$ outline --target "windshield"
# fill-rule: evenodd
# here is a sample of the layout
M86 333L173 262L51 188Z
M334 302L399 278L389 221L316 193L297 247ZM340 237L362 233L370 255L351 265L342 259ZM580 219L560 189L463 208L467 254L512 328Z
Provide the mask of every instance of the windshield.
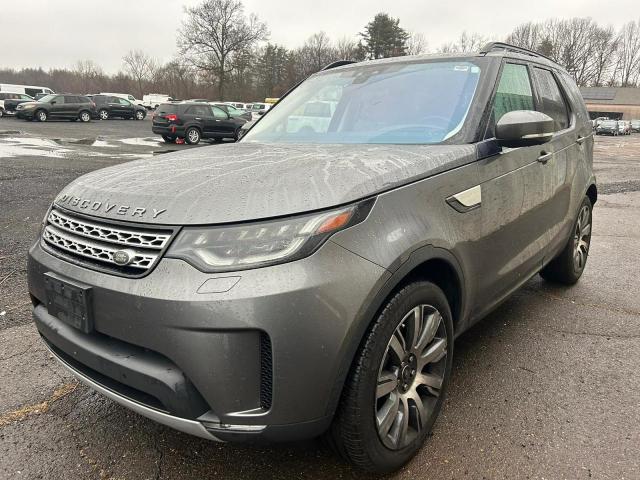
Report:
M50 95L46 95L38 100L41 102L49 102L57 96L55 95L54 95L48 94Z
M616 121L608 120L606 120L600 123L602 124L600 125L608 127L616 126Z
M242 141L259 142L325 143L372 143L423 144L439 143L461 131L480 79L481 67L475 63L465 59L459 61L435 61L419 63L399 63L375 64L320 74L310 78L279 102L278 107L271 111L248 132Z
M251 108L253 110L261 110L265 109L265 105L261 104L253 104Z

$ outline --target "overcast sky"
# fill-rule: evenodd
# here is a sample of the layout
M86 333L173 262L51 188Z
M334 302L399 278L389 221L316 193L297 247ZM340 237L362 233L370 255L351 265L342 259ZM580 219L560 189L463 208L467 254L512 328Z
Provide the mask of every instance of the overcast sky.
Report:
M463 30L474 31L495 39L503 39L516 24L554 17L590 16L602 24L611 24L617 27L630 20L640 17L639 0L615 0L611 3L600 0L495 0L487 2L471 0L244 0L245 10L256 14L269 25L270 40L292 48L301 45L309 35L322 30L334 39L346 36L357 38L357 34L377 12L383 11L400 18L400 25L409 31L423 33L433 51L443 43L455 40ZM92 59L111 74L121 69L121 59L129 49L142 49L162 61L170 59L176 50L176 30L181 24L184 6L198 4L199 0L2 0L2 52L0 56L0 67L72 67L78 59Z

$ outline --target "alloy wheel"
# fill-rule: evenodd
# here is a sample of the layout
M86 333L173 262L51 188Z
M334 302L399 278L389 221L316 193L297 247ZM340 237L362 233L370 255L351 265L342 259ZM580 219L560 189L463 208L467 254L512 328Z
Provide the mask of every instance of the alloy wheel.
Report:
M379 368L375 401L375 420L379 438L388 449L397 450L409 445L425 428L434 411L445 377L447 349L447 336L444 322L441 313L433 306L424 304L415 307L405 315L391 337Z
M139 120L143 120L144 118L144 113L140 111L137 111L136 114L136 118Z
M578 216L574 234L574 266L577 271L581 270L585 267L590 244L591 233L590 210L589 205L583 205Z
M100 119L103 120L107 120L109 117L109 113L105 110L101 110L99 113Z
M85 122L89 122L90 120L90 114L87 112L83 112L80 117L81 121Z
M190 142L195 144L196 143L199 141L200 136L199 132L195 129L191 129L188 133L188 138Z

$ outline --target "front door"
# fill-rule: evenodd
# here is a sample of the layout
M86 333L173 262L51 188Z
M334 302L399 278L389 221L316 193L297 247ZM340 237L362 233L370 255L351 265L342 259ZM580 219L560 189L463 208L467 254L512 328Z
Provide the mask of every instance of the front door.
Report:
M228 113L221 108L216 106L211 107L213 114L215 126L215 133L222 136L232 136L235 131L236 125L230 117Z
M479 279L475 313L480 317L512 291L523 283L541 268L544 256L544 246L548 238L548 233L554 222L549 216L548 209L553 190L547 183L549 163L553 161L553 145L512 148L503 148L501 153L478 161L478 172L481 191L481 202L482 234L476 246L479 260ZM498 84L493 105L491 129L504 113L516 110L535 110L538 103L532 84L530 69L526 63L510 62L504 64Z

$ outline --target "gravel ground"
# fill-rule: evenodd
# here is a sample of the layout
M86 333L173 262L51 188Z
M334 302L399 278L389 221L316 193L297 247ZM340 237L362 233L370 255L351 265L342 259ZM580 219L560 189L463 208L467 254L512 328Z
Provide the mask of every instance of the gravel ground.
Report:
M594 230L589 264L579 285L567 289L545 284L539 277L533 278L501 307L457 340L450 394L430 440L409 465L390 478L459 479L640 479L640 282L640 134L629 137L596 137L595 164L601 196L594 212ZM38 124L3 118L0 126L0 479L63 479L366 478L334 457L318 441L267 447L242 447L199 440L155 424L76 384L46 352L31 321L26 284L26 251L38 232L38 225L55 194L70 180L88 171L140 157L163 153L170 149L150 134L150 122L114 121L83 124L61 122ZM173 145L171 150L190 147Z

